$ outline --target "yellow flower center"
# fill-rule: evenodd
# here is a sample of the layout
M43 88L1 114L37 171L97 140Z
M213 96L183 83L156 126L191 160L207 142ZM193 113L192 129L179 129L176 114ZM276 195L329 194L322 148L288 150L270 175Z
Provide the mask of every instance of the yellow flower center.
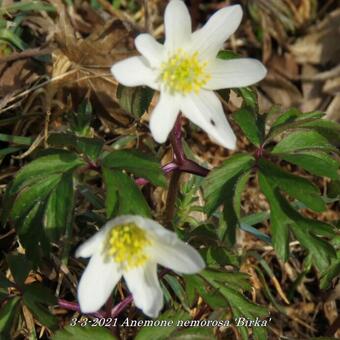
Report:
M106 255L112 259L121 266L121 269L127 270L141 266L147 261L148 257L145 251L145 247L151 245L151 240L147 238L146 232L135 224L133 223L117 225L111 229L107 237L105 251Z
M211 77L206 71L207 62L199 60L197 52L190 54L179 48L176 53L171 56L167 61L162 64L161 68L160 79L168 90L172 93L178 93L187 94L193 91L196 93L206 84Z

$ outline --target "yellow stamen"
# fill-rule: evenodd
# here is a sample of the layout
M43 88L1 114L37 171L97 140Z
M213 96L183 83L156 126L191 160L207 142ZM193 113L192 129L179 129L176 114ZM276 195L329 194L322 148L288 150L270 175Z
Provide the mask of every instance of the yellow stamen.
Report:
M207 63L208 62L199 60L197 52L190 54L179 48L167 61L162 64L161 68L160 79L168 90L172 93L178 93L187 94L193 91L196 93L206 84L211 77L206 71Z
M151 240L147 236L145 231L133 223L117 225L111 229L106 240L105 255L113 260L120 265L122 269L127 270L141 266L147 261L148 257L145 251L145 247L151 245Z

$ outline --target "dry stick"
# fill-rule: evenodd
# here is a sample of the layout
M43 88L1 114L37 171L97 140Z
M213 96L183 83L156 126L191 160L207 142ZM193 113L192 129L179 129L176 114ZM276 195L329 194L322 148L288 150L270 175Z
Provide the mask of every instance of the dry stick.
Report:
M0 58L0 64L27 58L36 57L38 56L50 54L53 50L52 48L47 48L43 49L39 48L32 48L34 49L29 49L19 53L17 52L15 52L8 56Z

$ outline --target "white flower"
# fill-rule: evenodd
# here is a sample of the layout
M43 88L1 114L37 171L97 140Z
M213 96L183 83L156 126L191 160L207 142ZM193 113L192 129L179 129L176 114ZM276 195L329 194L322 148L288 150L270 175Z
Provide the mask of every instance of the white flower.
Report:
M261 62L248 58L228 60L216 59L217 54L223 47L225 40L233 34L241 22L242 10L239 5L226 7L216 12L202 28L192 33L190 15L183 1L177 0L171 0L166 9L164 19L166 39L164 45L160 44L149 34L138 35L135 41L136 48L143 55L126 59L113 65L111 70L116 79L125 86L133 86L146 85L161 92L159 102L151 114L150 123L150 130L155 140L160 143L165 142L173 126L180 111L190 120L208 133L213 140L227 148L234 149L236 144L236 138L225 117L221 103L213 90L242 87L253 84L263 79L266 74L266 69Z
M100 309L108 299L118 281L123 276L129 289L133 296L135 305L150 317L157 317L163 306L163 297L157 275L157 263L180 273L191 274L198 272L205 267L204 262L199 254L194 248L180 240L175 233L167 230L158 223L150 219L139 216L125 215L113 219L106 223L104 227L77 249L76 257L91 257L89 262L80 280L78 288L78 299L82 313L93 313Z

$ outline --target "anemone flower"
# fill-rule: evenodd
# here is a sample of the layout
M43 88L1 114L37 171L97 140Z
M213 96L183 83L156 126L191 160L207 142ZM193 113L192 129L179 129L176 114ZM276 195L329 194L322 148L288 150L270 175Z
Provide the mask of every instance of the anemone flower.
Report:
M139 308L149 317L157 317L163 306L163 297L157 274L157 263L180 273L190 274L197 273L205 267L204 262L199 254L194 248L180 240L175 233L167 230L158 223L150 219L139 216L125 215L109 220L102 229L78 248L76 252L76 257L91 257L89 262L80 280L78 288L78 299L82 313L92 313L98 311L105 303L119 280L123 276L129 289L133 296L135 305Z
M159 100L150 117L150 128L153 138L160 143L165 142L180 112L195 124L207 132L210 137L219 144L230 149L234 149L236 145L236 138L225 116L221 102L213 91L225 88L237 88L251 85L263 79L266 74L266 69L260 61L248 58L225 60L217 58L217 54L223 47L224 41L233 34L240 24L242 16L242 8L237 5L222 8L213 15L203 27L192 33L190 15L183 1L179 0L171 0L166 8L164 17L165 33L165 41L163 45L158 42L149 34L140 34L135 40L135 45L141 56L130 57L113 65L111 70L115 78L122 84L126 86L135 86L146 85L160 92Z

